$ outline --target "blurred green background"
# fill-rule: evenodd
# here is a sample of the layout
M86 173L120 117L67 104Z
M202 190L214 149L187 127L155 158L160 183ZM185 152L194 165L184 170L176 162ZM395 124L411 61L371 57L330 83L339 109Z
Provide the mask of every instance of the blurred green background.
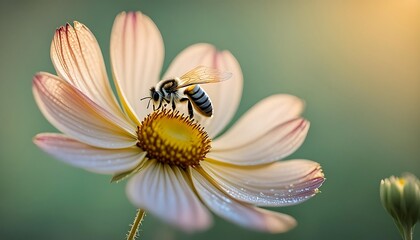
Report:
M191 44L199 42L209 42L221 49L228 49L236 56L241 65L245 78L243 98L236 119L255 103L273 93L290 93L300 97L308 103L304 116L312 122L307 140L301 148L289 158L305 158L315 160L322 164L327 180L316 197L300 205L276 209L292 215L299 221L298 227L287 233L278 235L263 234L246 230L218 218L210 231L191 235L183 233L166 225L149 214L142 227L141 239L350 239L399 239L399 235L391 219L383 209L379 200L379 182L383 178L409 171L420 177L420 0L358 0L354 1L300 0L255 1L247 0L216 1L190 0L186 1L98 0L36 0L0 1L0 106L1 112L0 159L0 239L123 239L136 212L125 196L125 183L109 184L110 176L96 175L68 166L49 157L34 146L31 137L40 132L56 131L43 117L34 102L31 89L31 80L34 73L40 71L54 72L49 55L50 44L55 28L74 20L84 23L94 32L100 44L109 68L109 38L114 17L121 11L141 10L155 21L163 36L166 50L165 69L179 51ZM415 239L420 238L419 226L415 233Z

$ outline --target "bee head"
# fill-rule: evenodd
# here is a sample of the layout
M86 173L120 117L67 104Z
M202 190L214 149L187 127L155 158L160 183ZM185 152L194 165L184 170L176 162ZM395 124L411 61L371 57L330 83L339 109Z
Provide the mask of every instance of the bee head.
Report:
M155 87L152 87L150 90L150 94L152 95L150 95L154 102L158 102L161 98L161 94L157 91L156 91Z

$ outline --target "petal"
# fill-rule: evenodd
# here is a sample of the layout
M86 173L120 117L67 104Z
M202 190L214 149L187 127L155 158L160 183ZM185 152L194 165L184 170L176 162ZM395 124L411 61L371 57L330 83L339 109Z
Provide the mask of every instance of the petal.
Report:
M303 101L295 96L283 94L278 94L266 98L255 105L243 116L224 134L214 141L212 145L213 149L221 150L235 148L249 143L265 135L278 126L300 116L303 109Z
M295 219L290 216L272 211L261 209L245 203L240 202L230 197L216 187L210 182L212 181L202 169L192 170L192 179L195 187L202 200L212 211L218 215L243 227L266 232L277 233L288 231L296 225Z
M242 92L243 82L242 72L238 63L234 56L228 51L219 51L213 46L209 44L195 44L182 51L174 60L169 67L163 78L163 79L167 79L182 75L188 71L199 65L215 68L221 71L232 73L232 77L228 80L220 83L200 85L209 96L212 102L214 110L214 114L213 117L209 118L202 116L198 113L195 113L195 119L201 123L205 128L211 138L215 137L230 121L234 115L239 104Z
M147 154L138 147L134 147L119 149L107 149L94 147L80 142L62 134L46 133L36 135L33 142L43 150L57 159L76 167L79 167L92 172L106 174L116 174L127 171L134 168L140 164L146 155Z
M222 164L216 162L202 161L201 165L206 172L210 175L225 192L235 199L256 205L263 206L285 206L298 204L308 199L316 194L324 181L324 175L319 164L315 162L307 160L289 160L291 161L277 162L267 165L251 167L246 167Z
M126 112L131 116L133 120L142 119L147 115L146 107L147 101L140 102L141 98L146 97L150 95L150 89L158 81L163 62L164 52L164 47L162 38L158 29L151 19L139 12L122 12L115 18L111 36L111 63L115 84Z
M118 118L96 104L87 97L81 92L68 83L52 75L45 73L38 73L33 80L33 93L36 101L41 111L48 120L58 129L64 133L82 142L96 147L111 148L121 148L130 147L136 144L136 127L129 122L124 118Z
M304 141L310 126L309 122L301 118L297 118L277 126L272 126L273 128L263 135L255 139L251 139L246 144L227 149L221 149L217 147L224 146L219 142L215 141L214 147L208 155L208 157L224 162L239 165L256 165L269 163L286 157L298 149ZM239 135L238 139L242 139L242 135Z
M51 58L58 75L78 89L104 109L117 115L122 114L109 83L102 54L99 46L94 36L86 26L78 22L74 22L74 28L69 24L61 27L56 30L51 46Z
M141 171L129 180L127 187L127 193L129 198L137 207L145 209L155 215L167 222L189 232L194 231L207 229L211 224L211 217L209 213L192 190L190 181L185 171L176 167L172 167L167 164L162 164L151 160Z

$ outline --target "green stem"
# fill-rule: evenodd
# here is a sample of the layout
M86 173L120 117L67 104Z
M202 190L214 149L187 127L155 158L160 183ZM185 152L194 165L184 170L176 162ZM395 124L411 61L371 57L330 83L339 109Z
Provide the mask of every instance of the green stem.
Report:
M403 230L403 239L406 240L412 240L413 238L413 228L411 227L404 227Z
M127 240L132 240L136 239L139 227L145 215L145 211L142 209L138 209L133 223L131 226L131 228L127 236Z
M402 221L398 219L394 219L396 225L398 229L403 240L412 240L413 238L413 234L414 224L412 227L411 224L402 224Z

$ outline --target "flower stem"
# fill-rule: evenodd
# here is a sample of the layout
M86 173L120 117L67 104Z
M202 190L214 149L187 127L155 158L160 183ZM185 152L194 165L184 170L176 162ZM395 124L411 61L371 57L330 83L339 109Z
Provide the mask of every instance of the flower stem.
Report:
M397 220L399 221L395 221L395 225L396 224L401 236L403 240L412 240L413 238L413 234L414 224L412 227L411 224L403 224L402 225L401 220Z
M141 223L145 215L145 211L142 209L138 209L133 223L129 232L127 235L127 240L132 240L136 239L136 238L138 234L138 230Z
M413 238L412 239L413 233L413 228L411 227L405 227L403 231L403 239L406 240L412 240Z

